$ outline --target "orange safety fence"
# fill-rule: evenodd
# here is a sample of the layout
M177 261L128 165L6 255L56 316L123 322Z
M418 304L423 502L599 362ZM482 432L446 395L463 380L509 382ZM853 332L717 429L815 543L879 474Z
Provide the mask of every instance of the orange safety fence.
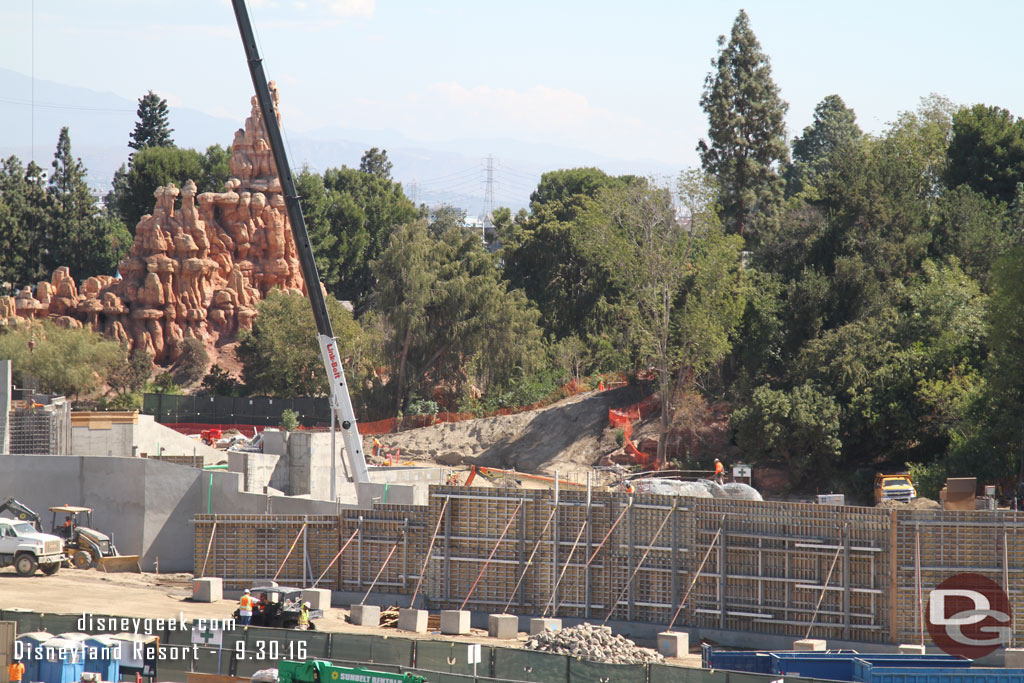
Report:
M658 410L660 406L658 397L652 394L636 404L619 409L609 409L609 422L611 426L623 428L624 440L623 447L626 454L632 457L638 465L658 469L657 458L639 450L631 439L633 432L633 421L647 417Z

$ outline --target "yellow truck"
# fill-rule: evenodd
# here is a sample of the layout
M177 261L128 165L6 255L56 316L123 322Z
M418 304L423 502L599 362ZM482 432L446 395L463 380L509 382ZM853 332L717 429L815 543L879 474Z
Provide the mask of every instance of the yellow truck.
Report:
M893 500L908 503L917 497L917 492L912 482L910 475L906 473L894 474L886 474L878 473L875 478L874 491L876 505L886 500Z

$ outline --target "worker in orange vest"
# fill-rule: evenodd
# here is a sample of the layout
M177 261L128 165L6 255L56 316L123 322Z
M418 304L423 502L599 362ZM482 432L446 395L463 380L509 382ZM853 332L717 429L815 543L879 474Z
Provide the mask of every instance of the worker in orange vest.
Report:
M253 598L251 597L249 588L245 590L240 600L239 607L239 616L241 624L245 626L249 625L251 621L253 606Z
M720 460L716 458L715 461L715 470L714 479L717 483L722 484L724 483L724 467Z
M8 668L8 675L10 683L20 683L25 671L25 665L18 659L17 659L11 663Z

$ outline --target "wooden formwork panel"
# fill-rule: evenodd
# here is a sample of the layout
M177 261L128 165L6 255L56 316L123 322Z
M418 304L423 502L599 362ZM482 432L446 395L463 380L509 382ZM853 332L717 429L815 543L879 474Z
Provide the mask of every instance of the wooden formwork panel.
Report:
M1013 614L1021 614L1024 609L1024 514L1004 511L937 511L899 511L895 528L897 547L894 564L897 586L897 606L893 638L905 642L918 642L923 637L926 643L931 643L926 627L922 626L922 615L928 615L928 593L946 579L961 573L974 573L986 576L1007 592Z
M278 577L281 583L300 583L319 576L355 531L353 540L319 585L366 591L379 573L375 591L411 594L417 586L428 606L497 611L604 619L608 617L668 624L689 591L675 624L799 637L806 636L873 642L916 642L920 632L918 574L924 601L929 590L951 574L969 570L984 574L1007 588L1015 612L1024 613L1024 514L894 510L768 502L730 501L602 492L560 491L556 510L553 492L436 486L424 507L379 505L368 511L344 510L340 516L256 515L200 515L195 518L195 559L197 575L205 560L207 575L223 576L229 589L276 573L304 523L307 527ZM218 529L210 544L214 521Z

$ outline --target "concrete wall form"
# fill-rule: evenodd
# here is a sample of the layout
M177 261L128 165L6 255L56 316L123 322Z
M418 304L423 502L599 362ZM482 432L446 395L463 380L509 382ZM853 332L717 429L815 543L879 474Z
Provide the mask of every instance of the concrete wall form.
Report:
M950 575L972 571L992 578L1007 591L1015 614L1024 608L1024 513L893 510L786 503L711 500L603 493L561 492L556 506L552 492L433 487L429 507L389 505L325 516L197 516L195 547L197 569L205 560L231 589L281 573L277 580L302 585L323 573L333 557L351 536L353 541L320 585L350 592L366 591L392 548L396 548L374 590L410 596L418 582L434 529L441 523L420 592L431 608L459 608L496 545L497 549L466 607L479 612L509 611L521 614L553 613L565 617L668 624L691 584L693 589L675 625L705 631L756 633L764 637L802 638L806 633L833 641L889 644L920 640L916 576L920 573L924 596ZM291 556L284 558L295 539L300 539Z

